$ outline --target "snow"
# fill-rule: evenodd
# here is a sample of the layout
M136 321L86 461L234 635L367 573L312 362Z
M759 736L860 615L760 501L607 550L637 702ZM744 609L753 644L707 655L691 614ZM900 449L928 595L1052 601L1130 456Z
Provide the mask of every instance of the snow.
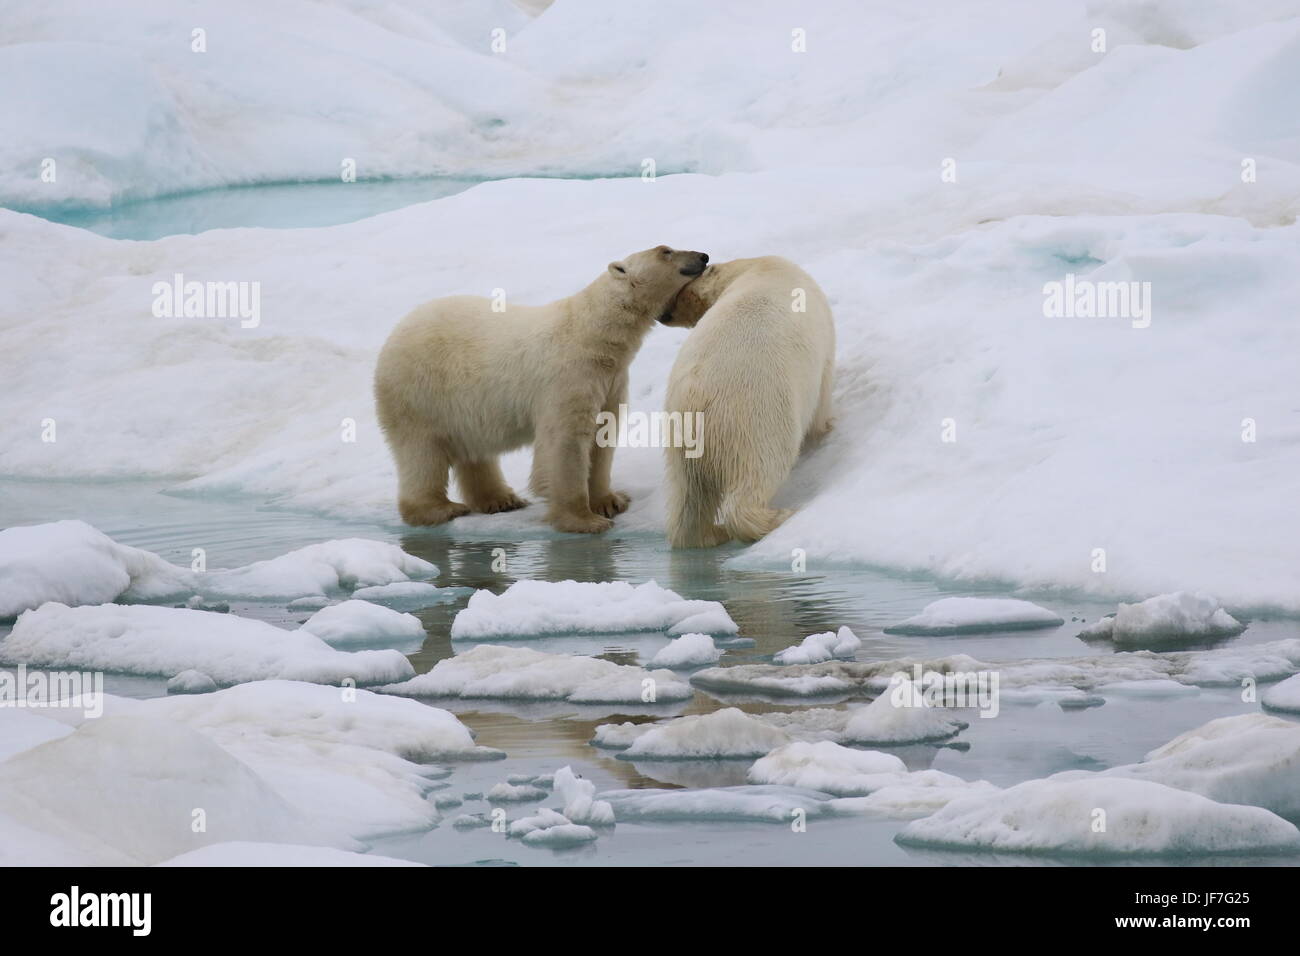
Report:
M998 598L950 597L929 603L920 613L886 629L884 633L914 635L942 635L984 633L999 631L1048 628L1062 625L1063 619L1051 611L1028 601Z
M1147 754L1141 762L1109 769L1101 775L1147 780L1199 794L1219 802L1260 806L1289 819L1300 819L1300 724L1258 713L1215 719L1202 726L1186 732Z
M1118 684L1121 694L1130 682L1165 681L1188 687L1238 686L1245 677L1260 681L1278 680L1300 671L1300 639L1286 639L1259 644L1233 645L1207 650L1167 652L1127 651L1101 656L1070 658L1028 658L1012 661L984 662L963 654L930 659L897 659L871 662L833 661L820 664L784 666L751 664L701 670L691 674L691 684L707 691L797 698L885 691L898 674L911 675L917 671L945 673L997 672L1002 698L1055 698L1064 693L1093 692L1102 693Z
M438 817L426 795L444 770L428 761L494 759L504 754L474 745L469 730L448 712L415 702L354 690L283 681L263 681L201 695L135 700L108 695L103 718L84 718L73 708L47 712L51 718L76 730L21 752L0 763L0 831L18 847L31 846L30 862L50 862L52 852L68 853L74 863L157 863L208 844L235 841L301 843L356 850L359 841L384 833L428 829ZM191 831L191 809L206 811L206 832Z
M440 588L428 583L413 581L400 581L389 584L371 586L359 588L353 592L352 599L367 601L400 610L413 610L454 599L464 590L460 588Z
M812 818L832 812L829 795L818 791L794 787L761 785L702 789L637 789L605 791L598 796L610 804L618 822L653 820L667 821L708 820L734 822L748 821L776 823L790 823L800 815Z
M613 826L616 820L611 806L607 801L595 799L595 786L592 782L577 775L568 765L556 771L554 775L554 790L557 796L564 801L563 815L574 823L596 826Z
M325 847L276 843L262 843L243 841L231 841L208 845L161 862L156 866L167 867L419 867L426 865L417 862L379 855L351 852Z
M34 711L6 706L0 708L0 762L15 754L66 735L72 731L63 723Z
M902 687L895 685L866 706L851 711L842 736L845 742L878 745L895 745L944 740L953 737L968 725L950 708L943 706L925 706L907 702L923 700L920 688L913 683L910 693L903 699L894 692Z
M560 700L572 703L635 703L689 699L694 694L689 686L677 680L670 670L649 670L590 657L545 653L526 648L480 645L439 662L427 673L380 688L383 693L428 697L447 697L526 700Z
M1198 795L1149 781L1092 777L1027 781L1005 790L956 799L932 815L907 824L895 839L902 845L947 848L971 848L1004 852L1066 854L1088 856L1135 856L1292 851L1300 848L1300 829L1263 808L1222 804Z
M283 630L261 621L205 611L137 605L107 605L71 607L52 602L21 614L9 635L0 641L0 662L169 677L187 670L199 670L221 685L275 678L333 684L350 680L362 685L388 683L409 677L414 671L405 656L394 650L339 651L309 632Z
M812 664L839 658L852 658L863 642L847 627L842 625L837 632L828 632L810 635L799 644L785 649L774 655L774 662L781 665L792 664Z
M662 668L674 670L687 670L718 663L724 652L715 646L713 638L706 634L690 633L674 639L667 645L656 652L646 665L650 668Z
M406 582L409 575L437 575L437 567L386 542L352 539L323 542L241 568L198 572L172 565L154 553L119 544L84 521L67 520L43 524L13 527L0 531L0 618L11 617L50 601L75 606L119 601L156 601L192 594L207 598L263 600L309 596L323 597L327 592L355 586Z
M374 423L369 380L377 347L399 316L431 296L508 289L513 301L540 302L573 292L613 257L661 241L707 250L718 259L777 252L799 262L823 285L837 313L837 429L797 467L786 492L795 516L732 560L734 567L786 568L796 547L819 567L872 565L1114 596L1209 587L1230 606L1300 608L1290 571L1300 548L1295 519L1277 512L1300 462L1285 388L1300 331L1283 320L1298 291L1300 160L1291 131L1300 25L1291 0L1219 8L1185 2L1038 4L1022 0L889 8L840 0L797 11L810 52L790 50L791 8L774 0L705 9L677 0L617 15L593 0L564 0L532 20L508 4L318 3L287 32L279 9L245 0L203 7L208 52L188 49L189 23L158 4L56 0L8 22L0 59L0 127L20 131L0 145L0 197L13 204L93 203L233 183L336 179L342 158L356 158L361 177L439 173L591 177L498 179L446 198L335 228L292 230L231 229L148 242L112 241L9 211L2 214L7 413L0 425L0 473L31 478L165 476L187 491L242 493L283 506L394 520L394 472ZM262 324L152 317L150 288L181 264L190 278L262 282ZM1152 321L1044 317L1042 288L1070 273L1087 280L1152 282ZM664 494L658 449L622 449L615 459L614 481L634 496L621 530L662 531ZM654 330L630 371L635 406L658 409L681 331ZM462 533L546 535L541 506L458 521ZM522 487L528 454L505 459L506 478ZM347 89L327 92L306 77L347 74ZM643 158L689 175L638 176ZM57 443L34 438L43 418L59 422ZM40 182L43 158L60 161L56 183ZM491 26L508 32L508 50L490 51ZM338 441L343 418L357 422L357 442ZM1107 30L1107 53L1088 49L1096 27ZM1241 181L1242 159L1258 163L1256 181ZM1257 441L1241 441L1244 418L1258 424ZM957 441L940 440L944 420L955 422ZM956 181L941 180L944 159L955 160Z
M640 725L645 729L630 739L626 733L621 740L627 740L626 748L619 756L628 759L712 759L758 757L787 742L789 738L786 733L757 718L734 708L726 708L703 715L688 715L652 725ZM610 746L615 737L607 733L602 740L601 728L597 728L597 740L605 746Z
M596 582L517 580L499 596L487 590L478 590L452 623L452 640L479 640L508 637L565 634L593 634L666 631L671 634L705 633L726 635L736 633L737 627L718 602L687 600L652 581L635 586L625 582Z
M573 823L565 816L553 810L541 808L535 815L511 821L508 832L511 837L520 837L524 845L557 848L577 846L597 839L597 833L589 827Z
M544 799L549 795L549 791L527 784L513 784L505 782L496 784L488 790L485 799L493 803L534 802Z
M970 783L955 776L931 769L911 772L899 757L875 751L851 749L829 741L815 742L794 742L775 750L754 763L748 772L748 780L754 784L780 785L810 789L840 797L871 797L867 800L838 802L832 806L839 812L851 812L898 818L914 817L939 809L953 799L997 789L985 781Z
M172 677L167 683L166 689L169 694L182 694L207 693L215 690L219 687L214 680L207 674L195 669L188 669Z
M423 625L417 617L362 600L350 600L321 609L300 626L300 630L310 633L332 646L366 643L382 643L422 641L425 635Z
M1280 682L1269 688L1262 695L1262 703L1266 708L1278 711L1294 713L1300 713L1300 674Z
M1108 639L1122 647L1142 647L1199 638L1212 638L1236 635L1246 628L1224 610L1215 598L1206 594L1180 591L1156 596L1135 604L1119 603L1117 614L1103 618L1082 630L1079 635L1083 639Z

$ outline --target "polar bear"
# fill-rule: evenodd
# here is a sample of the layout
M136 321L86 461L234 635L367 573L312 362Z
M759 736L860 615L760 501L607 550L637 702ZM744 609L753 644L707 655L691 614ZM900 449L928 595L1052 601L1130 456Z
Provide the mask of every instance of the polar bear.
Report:
M791 512L771 509L769 502L788 476L805 441L819 438L831 429L835 335L831 310L821 289L807 273L785 258L770 256L714 264L683 289L663 323L694 328L677 355L667 386L668 413L700 413L701 441L695 458L682 447L667 447L668 512L667 535L673 548L711 547L732 539L755 542L785 520Z
M627 370L648 329L663 316L682 287L705 270L707 254L659 246L611 263L597 279L575 295L541 306L511 305L495 311L490 299L466 296L435 299L417 308L398 323L380 352L374 382L378 418L398 467L398 509L406 524L432 526L471 512L498 513L527 505L505 482L496 456L531 443L535 445L531 488L549 501L547 519L557 531L601 533L628 507L629 497L608 487L614 449L595 442L599 414L627 403ZM448 469L453 467L465 504L447 497Z

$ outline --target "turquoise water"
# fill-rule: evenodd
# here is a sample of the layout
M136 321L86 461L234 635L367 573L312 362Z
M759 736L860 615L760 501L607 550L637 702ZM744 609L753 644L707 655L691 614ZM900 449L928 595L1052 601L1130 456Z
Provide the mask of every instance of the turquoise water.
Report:
M722 562L734 549L671 553L658 535L546 536L522 540L457 537L454 526L422 531L266 509L248 499L173 497L158 482L0 482L0 527L78 516L123 543L150 549L177 563L188 563L192 547L207 549L209 567L228 567L265 559L314 542L353 535L389 541L440 566L438 585L502 590L516 578L657 581L688 597L720 600L755 646L727 651L722 666L758 661L810 634L848 624L864 641L859 660L966 653L983 660L1104 654L1109 650L1077 640L1077 622L1053 629L943 638L885 635L882 630L942 595L989 593L930 580L866 570L797 574L730 570ZM485 802L468 800L429 831L374 840L374 851L439 864L505 861L529 865L637 864L1058 865L1075 860L902 849L892 841L902 822L841 818L811 821L803 834L781 825L748 823L622 823L587 848L559 851L529 848L486 830L455 830L447 822L457 814L487 811ZM1255 710L1234 689L1205 689L1193 696L1154 700L1111 698L1104 706L1081 710L1007 704L994 720L975 719L954 746L918 745L892 749L914 770L931 767L969 779L983 778L1004 786L1067 769L1098 769L1135 761L1166 740L1213 718ZM599 788L732 786L744 783L748 761L626 761L588 745L596 725L634 716L556 704L530 705L438 701L476 731L479 743L507 751L505 762L457 764L443 785L450 794L484 792L513 774L546 774L568 764ZM538 650L599 655L621 663L641 662L664 642L662 636L555 637L525 642ZM427 632L419 649L404 648L420 673L453 653L449 623L468 598L416 611ZM689 703L662 708L662 714L701 713L733 705L752 712L794 709L797 703L716 698L699 690ZM1066 618L1094 619L1114 606L1089 600L1046 595L1036 598ZM1300 620L1255 620L1239 640L1253 643L1300 636ZM230 611L292 628L308 616L277 604L234 604ZM106 690L144 698L166 693L163 679L108 675ZM1194 864L1299 864L1291 857L1180 860ZM492 570L496 548L505 549L508 573ZM526 804L509 808L511 819L533 809Z
M389 211L459 193L482 180L469 177L431 177L347 183L334 181L219 188L118 204L112 207L18 208L56 222L76 226L111 238L149 240L177 234L194 234L213 229L248 227L278 228L321 227L351 222Z

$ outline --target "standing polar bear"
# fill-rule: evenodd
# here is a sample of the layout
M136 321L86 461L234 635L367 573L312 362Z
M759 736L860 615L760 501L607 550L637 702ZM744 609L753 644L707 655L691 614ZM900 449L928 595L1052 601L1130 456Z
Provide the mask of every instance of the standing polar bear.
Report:
M549 501L548 520L557 531L602 533L629 504L628 496L608 487L614 449L595 442L600 412L617 412L627 400L627 370L648 329L665 314L682 286L705 270L708 255L659 246L611 263L603 274L578 293L543 306L512 305L498 312L487 298L459 296L433 300L415 309L398 324L381 350L374 378L378 417L398 467L398 509L406 524L434 526L470 512L498 513L527 505L505 482L496 456L531 443L535 445L530 487ZM453 467L465 504L447 497L448 472Z
M684 448L667 448L668 509L667 534L673 548L711 547L732 539L755 542L785 520L791 512L772 509L768 503L789 475L805 440L819 438L830 430L835 338L831 309L820 287L807 273L785 258L772 256L737 260L712 266L682 290L664 324L695 327L678 353L667 387L668 413L701 413L702 441L697 458L688 457Z

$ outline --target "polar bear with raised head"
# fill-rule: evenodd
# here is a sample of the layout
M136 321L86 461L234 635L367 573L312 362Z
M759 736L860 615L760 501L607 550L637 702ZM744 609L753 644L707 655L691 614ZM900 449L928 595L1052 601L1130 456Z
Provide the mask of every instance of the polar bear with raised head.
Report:
M770 500L786 480L806 441L819 438L831 429L835 336L831 310L821 288L805 271L784 258L769 256L715 264L680 291L664 324L694 327L678 354L669 378L666 407L670 415L700 413L701 436L697 457L690 457L684 447L666 448L668 495L667 535L673 548L712 547L731 539L752 542L767 534L791 514L771 507Z
M614 448L596 442L600 412L617 412L627 400L627 370L648 329L663 316L682 287L705 270L708 255L658 246L612 263L594 282L572 296L539 306L511 305L499 312L488 298L461 296L436 299L416 308L395 327L379 354L374 384L378 418L398 467L398 509L406 524L436 525L473 511L497 514L527 505L504 481L497 456L529 444L535 445L531 488L548 501L547 519L557 531L602 533L629 504L628 496L608 487ZM448 499L448 470L454 470L464 504Z

